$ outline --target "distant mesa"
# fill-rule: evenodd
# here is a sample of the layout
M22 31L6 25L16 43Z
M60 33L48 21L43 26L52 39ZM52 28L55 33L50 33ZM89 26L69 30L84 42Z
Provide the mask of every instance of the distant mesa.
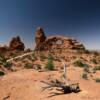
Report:
M10 50L17 50L24 51L25 47L24 43L22 42L20 37L18 35L17 37L13 37L11 41L10 42L9 46Z
M43 28L39 28L41 27L37 28L36 32L35 41L36 45L35 50L54 50L59 49L66 50L64 49L75 50L85 50L85 49L84 45L79 42L75 39L63 36L61 36L59 35L46 37L45 33L44 32Z

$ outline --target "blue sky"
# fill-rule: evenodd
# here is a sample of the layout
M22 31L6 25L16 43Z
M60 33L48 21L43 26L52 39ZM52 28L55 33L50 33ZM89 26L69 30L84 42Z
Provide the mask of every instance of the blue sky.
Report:
M0 44L8 44L12 37L15 36L19 35L22 39L26 46L26 47L30 47L33 48L34 46L34 35L36 28L36 27L40 26L44 28L46 34L49 35L57 35L55 34L63 35L76 38L77 39L83 43L88 49L100 49L100 5L100 0L0 0Z

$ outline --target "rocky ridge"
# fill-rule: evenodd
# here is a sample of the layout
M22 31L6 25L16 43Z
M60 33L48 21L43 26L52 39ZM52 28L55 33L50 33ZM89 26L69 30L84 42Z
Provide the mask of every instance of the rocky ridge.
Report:
M48 51L52 50L53 50L53 51L58 49L63 50L67 50L65 49L70 50L85 50L85 49L84 45L79 42L75 39L63 36L61 36L59 35L46 37L46 36L43 29L41 28L37 28L36 33L35 39L36 45L35 50L50 50Z

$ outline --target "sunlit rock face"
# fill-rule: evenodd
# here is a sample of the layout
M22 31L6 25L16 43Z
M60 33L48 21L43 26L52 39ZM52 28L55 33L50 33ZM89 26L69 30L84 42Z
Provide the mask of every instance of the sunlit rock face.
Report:
M19 36L15 37L14 36L10 42L9 46L10 50L19 50L23 51L25 48L24 44L21 40Z
M58 50L56 49L67 50L65 49L70 50L85 50L85 49L84 45L79 42L75 39L63 36L61 36L59 35L46 37L43 29L42 28L38 28L36 32L35 40L36 44L35 50Z

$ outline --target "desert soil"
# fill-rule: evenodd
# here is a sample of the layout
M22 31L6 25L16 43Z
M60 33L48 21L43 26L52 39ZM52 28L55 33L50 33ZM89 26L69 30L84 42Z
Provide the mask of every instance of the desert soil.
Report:
M67 75L68 79L79 82L80 87L81 91L81 92L78 93L62 94L51 97L48 97L52 95L50 90L46 90L42 92L42 87L46 85L40 82L42 80L46 80L51 77L59 78L60 76L60 72L54 71L50 72L52 71L44 72L40 72L30 69L29 70L25 69L15 72L10 73L2 77L0 77L0 100L100 100L100 83L97 83L91 78L89 80L85 80L81 78L82 69L80 68L76 68L70 67L69 66ZM92 77L98 77L100 76L100 72L97 72L95 76L95 73ZM57 90L56 92L58 92Z

